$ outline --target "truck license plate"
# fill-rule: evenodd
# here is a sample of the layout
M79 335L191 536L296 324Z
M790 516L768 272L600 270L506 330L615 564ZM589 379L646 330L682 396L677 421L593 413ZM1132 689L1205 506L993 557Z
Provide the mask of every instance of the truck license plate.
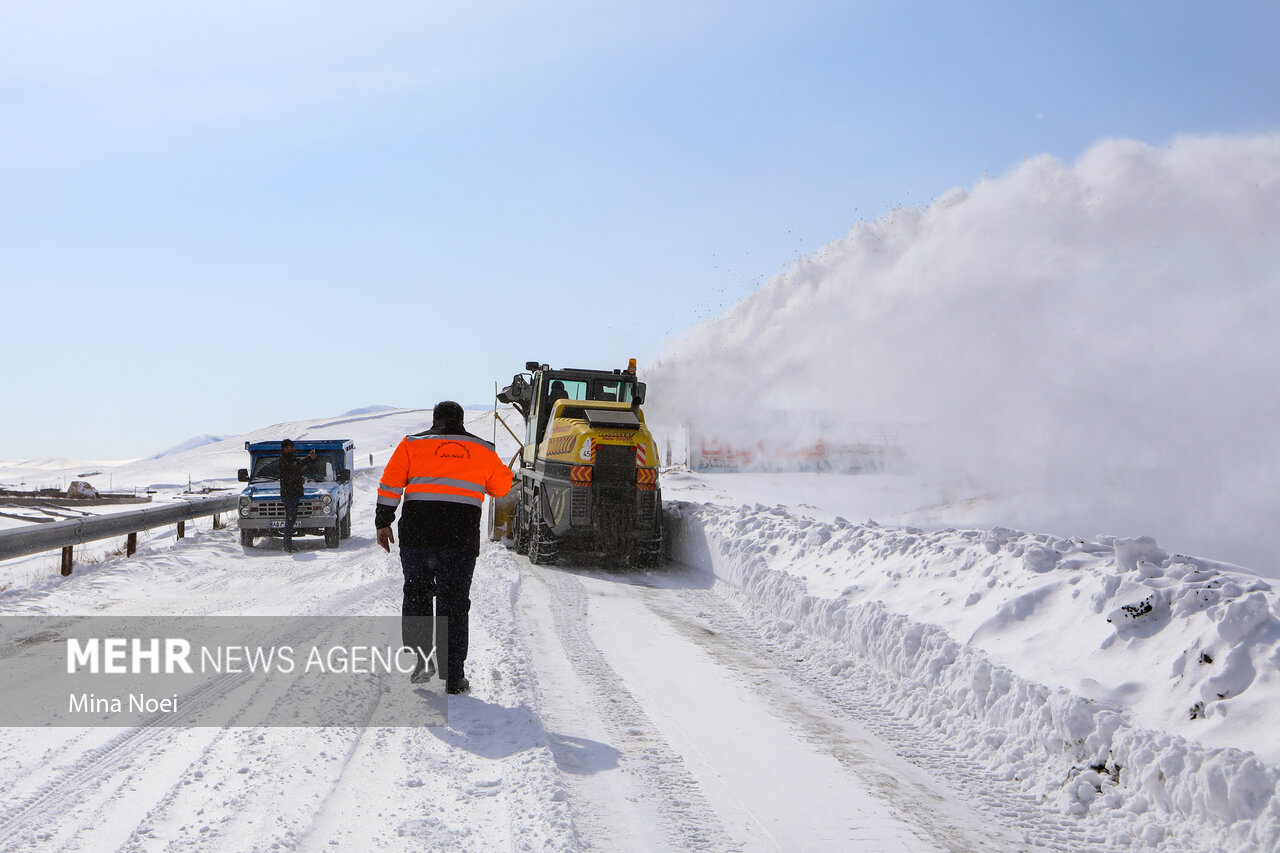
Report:
M283 529L285 522L281 520L279 521L273 521L269 522L269 527L272 529Z

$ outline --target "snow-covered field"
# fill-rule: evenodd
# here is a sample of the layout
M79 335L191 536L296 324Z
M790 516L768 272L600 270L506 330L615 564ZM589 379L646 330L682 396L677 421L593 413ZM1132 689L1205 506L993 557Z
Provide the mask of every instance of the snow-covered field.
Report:
M0 850L327 850L1273 850L1280 841L1280 742L1268 712L1277 699L1280 621L1271 582L1236 567L1170 553L1143 537L1071 539L1041 533L959 526L976 499L906 477L799 474L697 475L678 467L664 472L671 560L652 573L625 572L580 556L557 568L535 567L500 546L485 546L473 585L472 695L451 698L449 727L305 729L0 729ZM402 434L426 427L428 412L395 410L278 425L245 435L189 444L157 458L99 468L116 486L163 486L160 498L194 485L233 486L246 438L352 437L357 454L355 534L336 551L307 538L302 553L286 556L273 541L241 549L234 526L215 532L205 520L184 541L155 530L132 559L108 555L59 578L48 555L0 563L0 614L396 613L400 568L372 543L373 494L379 469ZM493 437L491 417L471 412L472 431ZM73 462L45 476L92 470ZM0 483L26 476L11 465ZM499 427L499 451L514 449Z

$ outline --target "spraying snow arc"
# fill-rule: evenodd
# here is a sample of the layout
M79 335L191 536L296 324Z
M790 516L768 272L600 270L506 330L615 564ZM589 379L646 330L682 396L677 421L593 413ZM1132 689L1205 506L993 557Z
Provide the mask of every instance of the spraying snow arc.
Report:
M1045 155L1027 160L1005 176L947 192L926 209L904 209L854 227L847 237L802 260L726 313L677 341L650 374L664 413L729 430L745 399L771 410L838 412L843 422L911 424L910 462L930 476L1003 495L987 521L1074 535L1151 533L1168 547L1239 562L1280 577L1280 451L1274 431L1280 420L1280 204L1280 134L1250 137L1181 138L1160 149L1126 140L1097 143L1071 167Z

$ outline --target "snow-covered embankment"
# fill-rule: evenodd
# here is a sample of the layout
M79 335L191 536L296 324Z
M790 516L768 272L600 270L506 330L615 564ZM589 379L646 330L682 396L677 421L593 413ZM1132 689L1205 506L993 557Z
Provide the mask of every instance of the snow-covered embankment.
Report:
M1280 607L1268 582L1231 567L1164 552L1150 539L1069 540L1002 529L936 532L846 523L822 524L778 508L668 503L667 525L675 558L706 567L745 598L778 642L823 665L853 693L867 688L869 672L877 690L872 700L1005 779L1119 846L1273 850L1280 842L1278 738L1266 721L1280 695Z

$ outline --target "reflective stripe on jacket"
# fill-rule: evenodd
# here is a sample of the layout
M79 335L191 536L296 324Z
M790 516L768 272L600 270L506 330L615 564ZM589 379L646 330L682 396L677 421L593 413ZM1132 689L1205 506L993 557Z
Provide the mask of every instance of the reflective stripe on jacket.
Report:
M396 449L384 470L378 489L377 504L395 509L401 501L428 501L466 504L480 508L485 494L500 498L510 490L512 483L511 472L498 456L490 443L467 433L455 434L422 434L406 436Z

